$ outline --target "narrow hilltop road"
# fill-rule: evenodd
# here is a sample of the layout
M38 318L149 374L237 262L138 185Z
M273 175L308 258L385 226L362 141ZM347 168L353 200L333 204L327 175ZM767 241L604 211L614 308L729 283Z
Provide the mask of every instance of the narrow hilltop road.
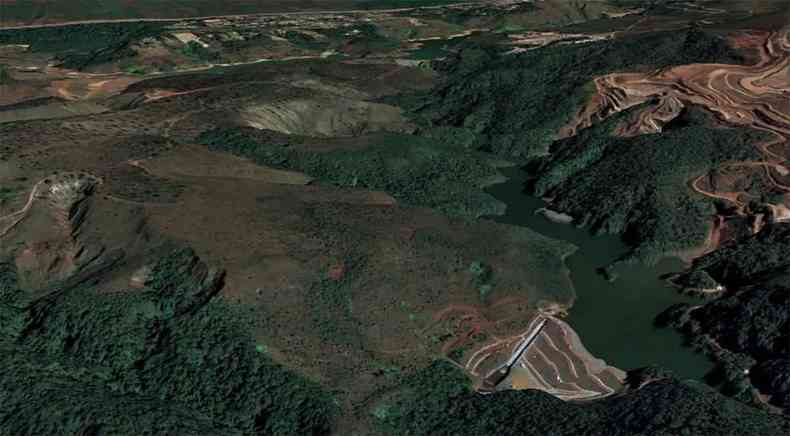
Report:
M39 192L41 185L45 183L48 179L45 178L36 183L32 188L25 204L22 208L15 212L0 217L0 238L4 237L12 229L23 220L32 206L36 197Z
M772 139L756 146L766 158L760 162L734 162L723 167L763 166L777 189L790 192L790 187L777 182L771 175L771 170L782 176L790 172L784 164L788 158L769 149L778 145L790 146L790 26L776 32L755 32L734 37L735 43L743 48L752 48L759 52L760 59L753 65L707 64L690 64L650 73L619 73L609 74L595 79L596 93L580 116L563 129L570 134L589 126L598 120L655 99L657 104L640 113L637 121L620 129L618 133L625 136L660 132L663 125L677 116L684 107L698 105L716 114L728 124L750 128L771 134ZM691 187L702 195L731 201L737 205L743 205L737 199L739 192L713 192L700 187L704 175L691 182Z

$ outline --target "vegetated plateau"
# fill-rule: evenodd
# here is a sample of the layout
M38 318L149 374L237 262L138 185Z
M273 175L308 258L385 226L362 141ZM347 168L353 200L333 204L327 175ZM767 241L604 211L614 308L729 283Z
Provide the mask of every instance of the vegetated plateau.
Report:
M373 2L348 2L357 12L261 15L149 22L115 22L0 30L0 346L7 357L0 365L0 432L16 434L191 434L454 434L592 434L631 435L784 434L790 425L780 409L787 407L787 290L784 257L788 184L781 131L786 105L767 90L786 90L787 43L771 15L718 4L663 2L506 2L409 9L446 2L400 0L375 4L399 11L368 11ZM707 382L723 385L720 392L697 381L679 380L662 368L630 368L619 392L595 401L566 402L536 390L476 393L484 376L464 366L484 347L515 344L534 319L577 309L565 259L576 247L529 230L484 219L504 207L483 189L502 179L497 167L521 165L535 178L529 188L594 231L620 234L633 248L629 260L654 261L669 253L697 258L674 282L716 299L668 309L657 321L675 326L720 364ZM266 10L256 2L233 2L220 12L216 2L178 3L164 14L160 3L108 4L81 19L135 16L171 17ZM45 5L21 1L1 4L14 20L60 21L74 19L60 1ZM703 90L695 80L713 77L707 62L752 85L724 92L715 79ZM411 56L428 41L446 42L425 61ZM297 3L285 0L265 5L279 12Z

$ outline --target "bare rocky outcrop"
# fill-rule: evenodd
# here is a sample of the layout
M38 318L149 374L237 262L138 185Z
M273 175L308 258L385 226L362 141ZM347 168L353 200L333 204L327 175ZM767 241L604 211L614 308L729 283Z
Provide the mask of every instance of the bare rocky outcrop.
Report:
M320 95L313 98L295 99L250 106L241 110L240 119L251 127L276 131L281 133L314 136L358 136L365 133L379 131L405 132L412 129L399 108L384 104L339 97L335 95Z
M739 218L748 217L752 224L752 233L760 232L765 221L764 212L771 212L772 217L781 217L787 200L780 194L790 192L790 185L787 181L786 152L790 138L790 27L774 32L746 32L732 38L731 45L759 52L759 60L752 65L739 65L708 63L692 64L640 73L612 73L594 79L595 91L585 108L559 132L561 137L569 137L614 115L632 108L633 114L617 124L611 134L622 137L660 133L675 119L682 125L682 115L688 107L701 107L715 115L717 124L750 128L768 134L754 145L763 156L755 159L726 162L688 182L690 188L702 195L734 206L734 217ZM699 256L725 241L718 232L723 216L717 216L713 227L715 232L705 245L691 253L680 253L687 257ZM767 202L753 192L758 189L773 200ZM762 206L756 208L751 205L758 201Z
M108 250L102 245L89 242L80 237L82 225L91 207L91 197L102 180L88 173L61 173L44 178L34 185L24 206L19 210L2 218L8 222L1 237L17 238L23 245L12 253L16 267L20 274L20 282L24 288L44 290L57 283L80 282L85 276L82 272L95 270L116 262L123 255L116 250ZM21 228L23 221L28 223Z
M83 221L87 208L86 199L93 193L96 186L100 182L98 178L86 173L67 173L45 179L44 183L48 188L39 195L46 199L51 211L59 225L71 235L75 235Z
M506 338L494 338L475 351L467 361L465 367L471 374L482 377L481 392L528 389L542 390L564 400L587 400L605 397L620 391L625 377L625 373L591 354L583 345L577 333L565 322L553 316L538 316L533 319L528 328L522 335ZM495 372L500 370L502 360L507 357L515 360L502 377L497 377ZM533 332L537 333L526 349L518 350L524 343L524 338ZM545 319L545 323L537 331L538 323ZM493 380L496 386L490 386Z
M787 115L788 105L787 94L790 90L790 28L779 32L762 34L757 38L748 38L753 44L761 40L761 59L757 64L749 66L720 64L693 64L645 73L613 73L595 79L595 92L589 103L574 120L562 129L561 137L573 136L578 131L612 115L638 105L653 102L635 119L630 120L629 125L621 126L618 132L624 136L660 132L662 126L676 117L684 106L691 105L702 106L715 113L724 121L735 125L748 126L774 133L784 138L790 131L790 119Z

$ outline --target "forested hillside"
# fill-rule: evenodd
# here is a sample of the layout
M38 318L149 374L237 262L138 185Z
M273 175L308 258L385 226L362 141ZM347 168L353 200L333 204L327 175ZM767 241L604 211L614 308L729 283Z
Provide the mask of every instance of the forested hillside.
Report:
M790 430L790 421L780 416L766 414L722 395L702 384L690 381L678 381L661 370L635 371L633 385L642 387L630 392L590 403L582 404L562 401L546 393L534 390L509 391L483 396L471 391L459 370L448 363L438 362L406 381L400 390L381 402L373 412L383 428L393 435L465 435L474 436L493 435L508 436L541 434L560 436L599 435L616 436L635 435L674 436L679 435L698 436L783 434Z
M786 409L790 406L790 354L790 290L787 286L790 275L790 261L785 254L790 243L790 224L772 224L754 236L733 242L695 261L690 270L678 279L682 284L688 276L704 274L716 283L722 283L727 289L723 296L697 307L684 304L671 307L657 319L660 324L670 324L685 333L694 344L715 358L719 364L719 376L726 382L725 391L748 402L756 400L752 385L770 396L771 403Z
M2 334L0 345L5 356L0 363L0 418L5 434L138 434L141 428L149 434L193 435L238 435L254 433L272 435L317 435L327 433L336 408L329 394L314 383L277 365L257 347L249 329L252 318L243 309L230 305L215 295L222 283L222 271L206 268L190 250L177 250L154 265L143 291L101 293L88 289L72 289L27 303L25 290L16 289L14 267L2 264L0 288L0 315Z
M591 96L593 77L617 71L622 72L642 71L696 62L740 63L742 59L722 38L708 34L695 27L683 32L652 32L590 44L550 46L517 54L502 55L503 48L477 43L470 43L453 56L437 64L437 69L446 76L444 83L427 94L411 98L406 104L431 128L443 128L432 133L439 136L463 137L478 147L508 158L522 161L545 154L560 128L567 123Z
M385 191L404 204L431 207L453 216L471 218L498 213L501 209L499 202L481 189L487 184L497 179L498 173L479 153L418 136L402 134L376 134L357 140L363 146L351 150L311 151L293 146L305 141L320 142L321 139L292 137L275 139L266 134L274 132L258 131L254 128L233 128L211 130L196 138L198 142L208 145L211 149L228 152L253 159L258 163L273 167L303 172L323 182L338 186Z
M642 108L635 107L581 132L576 136L556 142L538 170L535 186L535 194L553 198L552 206L575 217L596 232L621 234L628 243L635 247L634 255L642 260L655 261L667 253L689 249L704 242L715 209L711 200L692 191L688 186L688 181L718 167L722 162L760 158L754 145L762 136L754 130L711 127L711 115L701 109L691 108L661 134L629 137L615 137L612 132L619 123Z

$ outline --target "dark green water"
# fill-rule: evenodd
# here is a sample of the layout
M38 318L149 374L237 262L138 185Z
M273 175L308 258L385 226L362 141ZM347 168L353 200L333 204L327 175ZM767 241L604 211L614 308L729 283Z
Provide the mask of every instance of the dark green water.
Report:
M499 222L527 227L544 235L573 243L580 249L566 260L577 296L567 320L580 336L585 347L594 355L623 370L627 370L654 364L670 369L679 377L699 379L713 367L712 362L683 344L681 336L671 329L658 329L652 326L655 316L674 303L696 300L681 295L659 278L662 274L682 270L683 264L677 259L667 259L652 267L641 265L629 265L618 268L619 277L613 284L607 281L595 270L615 260L627 251L627 247L616 236L593 236L585 229L580 229L572 225L554 223L534 211L547 205L542 200L525 194L523 188L527 174L515 168L506 168L501 171L509 178L508 182L488 187L487 192L507 204L506 215L491 218Z

